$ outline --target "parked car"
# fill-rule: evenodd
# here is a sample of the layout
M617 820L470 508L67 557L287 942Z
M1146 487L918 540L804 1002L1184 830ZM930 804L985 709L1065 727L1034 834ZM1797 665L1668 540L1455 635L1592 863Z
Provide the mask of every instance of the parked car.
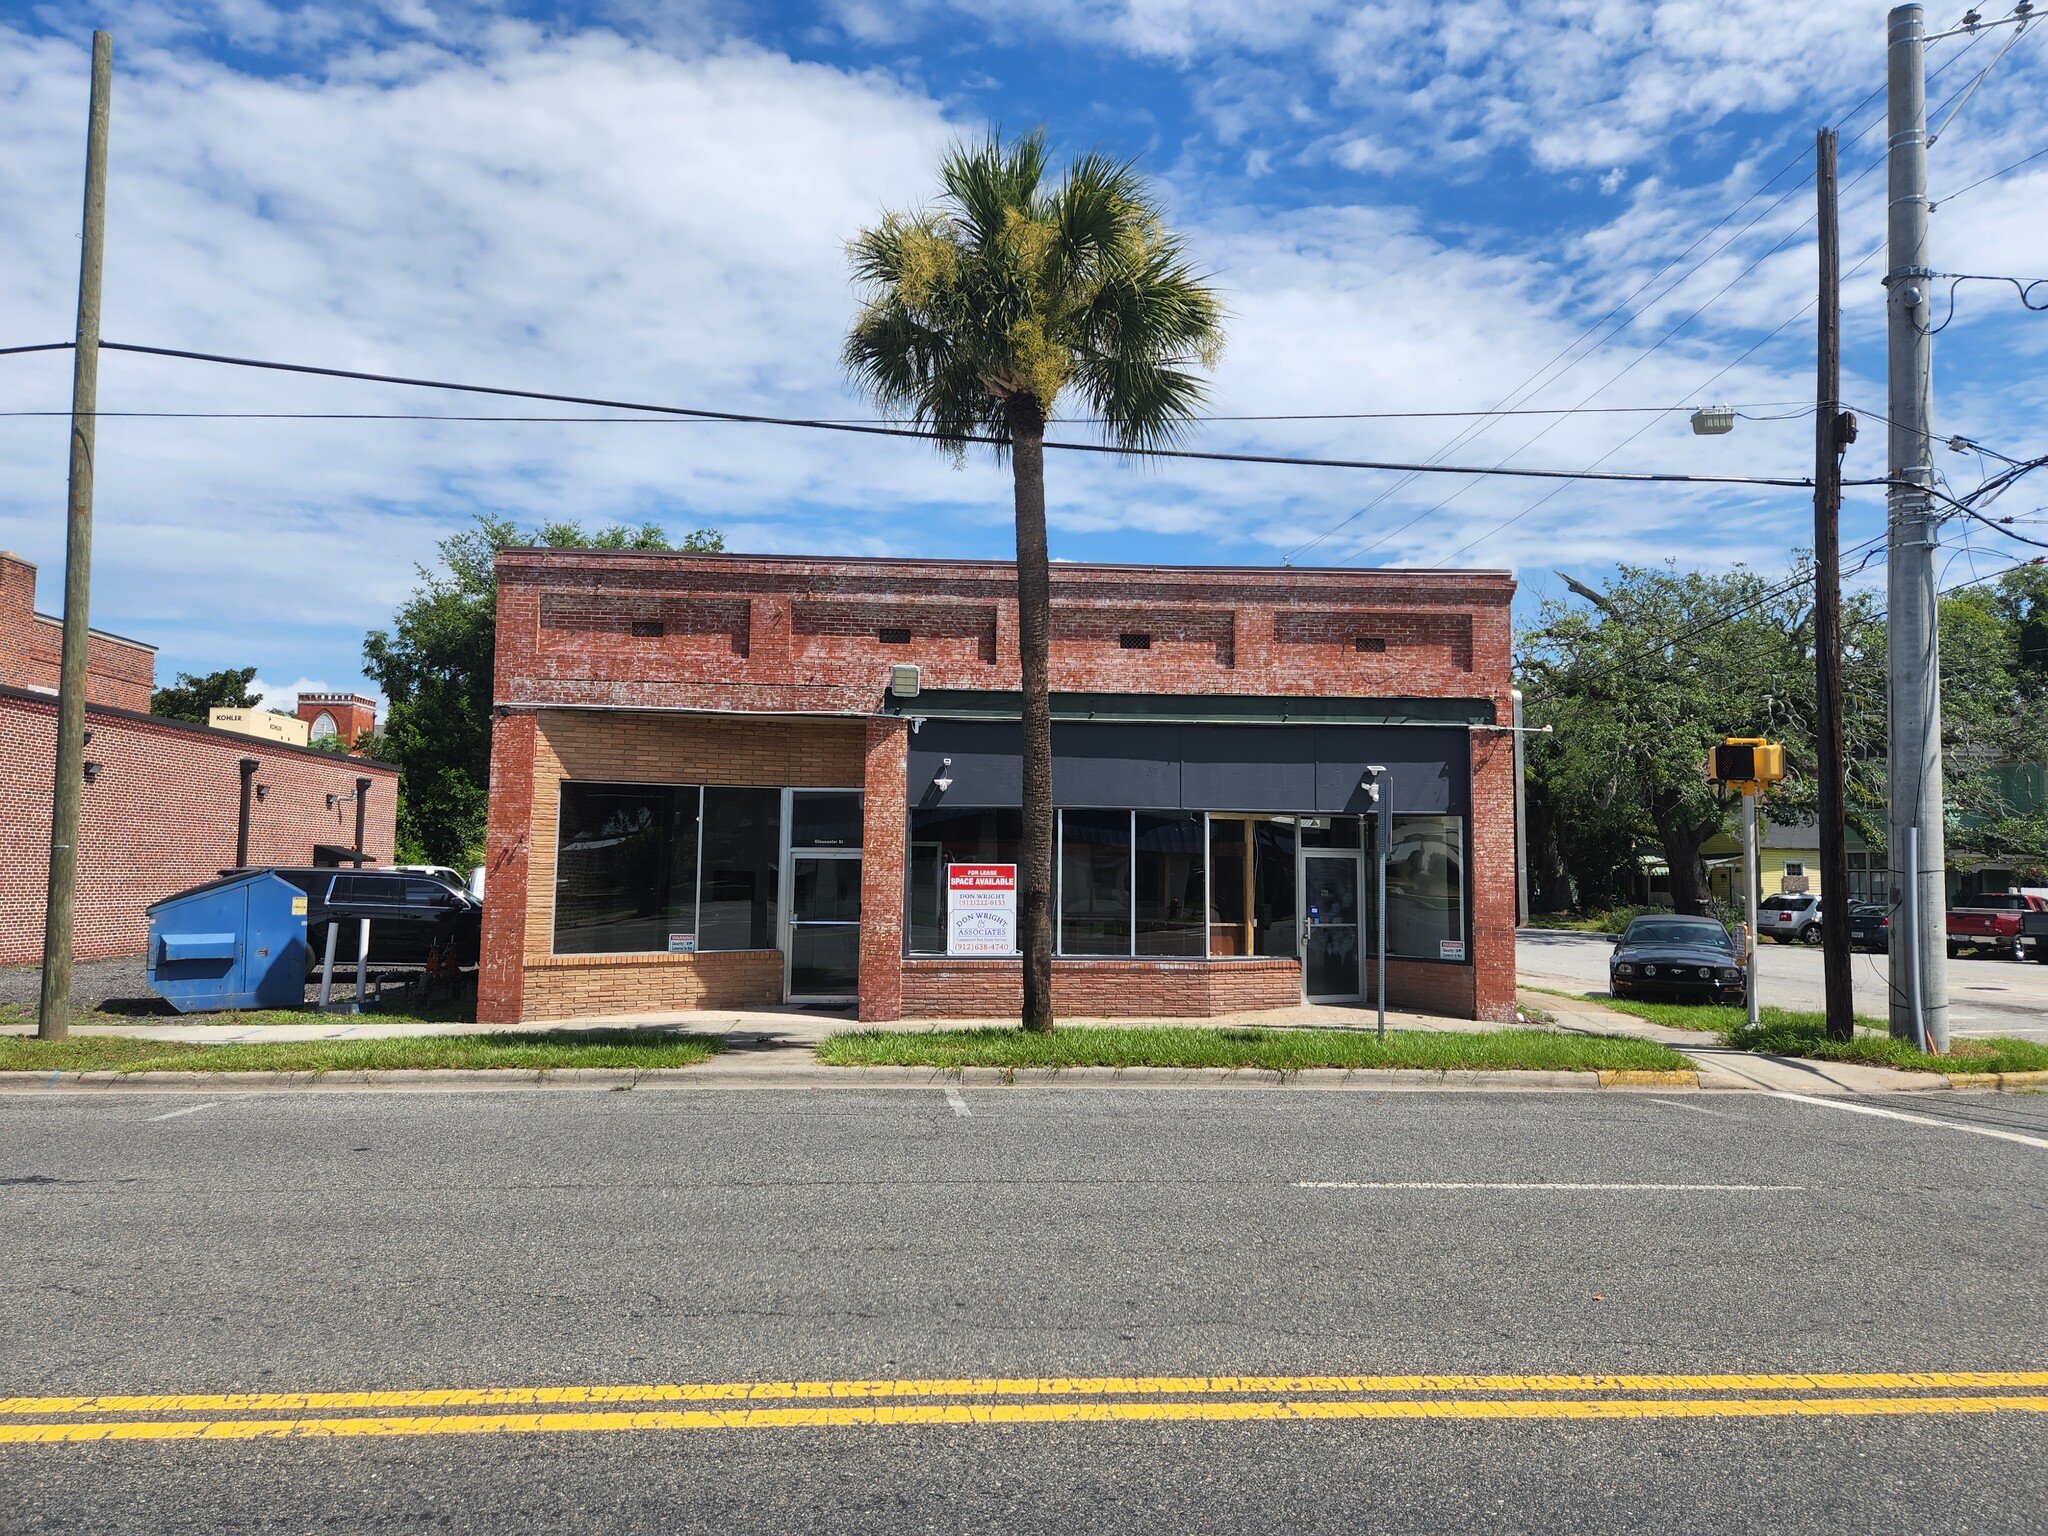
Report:
M2022 935L2031 947L2032 958L2039 963L2048 964L2048 906L2022 913Z
M308 974L324 961L327 927L336 925L336 962L355 963L362 919L370 920L369 964L424 964L431 950L463 967L478 963L482 904L464 890L433 877L399 871L320 868L277 868L275 873L307 894Z
M1761 901L1758 914L1759 936L1781 943L1796 942L1819 944L1822 937L1822 914L1820 897L1812 894L1780 893Z
M1852 948L1882 951L1888 949L1890 912L1882 903L1853 903L1849 910L1849 929Z
M1967 949L1990 950L2016 960L2023 958L2023 918L2026 913L2048 910L2048 898L2010 892L1985 894L1949 909L1947 920L1947 951L1953 958Z
M1714 918L1648 914L1634 919L1617 939L1610 961L1610 992L1614 997L1660 995L1703 1001L1741 1001L1745 994L1745 969L1727 927Z

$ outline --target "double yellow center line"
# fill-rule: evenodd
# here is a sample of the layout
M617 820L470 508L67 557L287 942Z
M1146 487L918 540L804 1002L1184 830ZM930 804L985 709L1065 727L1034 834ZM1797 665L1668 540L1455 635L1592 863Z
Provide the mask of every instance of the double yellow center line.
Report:
M927 1425L1398 1420L1700 1419L2048 1413L2048 1371L1994 1372L1640 1375L1476 1375L968 1378L480 1388L284 1393L0 1397L0 1444L138 1440L241 1440L274 1438L876 1427Z

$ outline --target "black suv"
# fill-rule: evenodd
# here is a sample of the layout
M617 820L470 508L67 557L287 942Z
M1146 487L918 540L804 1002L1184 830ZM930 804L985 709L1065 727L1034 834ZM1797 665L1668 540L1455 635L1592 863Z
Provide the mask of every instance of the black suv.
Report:
M355 962L362 918L370 921L369 963L377 964L424 964L431 947L466 967L478 963L482 904L470 894L433 877L400 872L323 868L275 868L273 872L308 895L309 972L324 961L327 925L337 923L335 961Z

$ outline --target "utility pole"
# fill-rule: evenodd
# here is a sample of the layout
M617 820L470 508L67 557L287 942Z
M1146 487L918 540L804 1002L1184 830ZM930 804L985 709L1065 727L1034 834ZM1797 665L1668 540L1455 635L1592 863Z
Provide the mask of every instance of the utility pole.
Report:
M68 496L68 529L45 934L38 1021L39 1039L68 1039L88 661L90 563L106 175L112 65L111 33L94 31L79 291L75 339Z
M1894 871L1895 909L1904 920L1892 922L1890 1034L1911 1039L1917 1010L1929 1048L1945 1053L1948 1043L1944 812L1935 556L1939 528L1928 492L1932 484L1930 286L1923 6L1907 3L1889 11L1887 48L1888 146L1887 296L1889 379L1888 406L1888 863ZM1910 840L1917 847L1910 878L1905 878L1899 861Z
M1816 454L1814 504L1815 532L1815 632L1818 720L1818 802L1826 1031L1830 1040L1847 1041L1853 1037L1854 1014L1845 811L1846 780L1841 673L1839 526L1841 456L1854 424L1840 404L1840 275L1837 194L1837 135L1829 128L1816 135L1816 186L1819 235Z

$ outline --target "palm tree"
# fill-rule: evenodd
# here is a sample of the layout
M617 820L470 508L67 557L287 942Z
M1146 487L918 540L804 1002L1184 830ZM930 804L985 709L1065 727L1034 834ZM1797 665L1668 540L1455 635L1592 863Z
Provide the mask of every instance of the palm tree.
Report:
M1075 161L1056 185L1048 185L1045 136L1037 130L1006 146L999 134L951 149L940 164L941 194L931 206L911 214L890 214L848 244L864 306L844 345L844 366L885 413L935 432L940 448L959 458L973 442L987 442L1013 466L1022 690L1022 864L1023 1026L1034 1031L1051 1029L1053 826L1048 645L1050 620L1042 441L1058 400L1069 391L1115 447L1137 449L1172 443L1205 397L1192 365L1212 367L1221 341L1222 305L1186 259L1181 239L1165 228L1159 201L1133 165L1089 153Z

